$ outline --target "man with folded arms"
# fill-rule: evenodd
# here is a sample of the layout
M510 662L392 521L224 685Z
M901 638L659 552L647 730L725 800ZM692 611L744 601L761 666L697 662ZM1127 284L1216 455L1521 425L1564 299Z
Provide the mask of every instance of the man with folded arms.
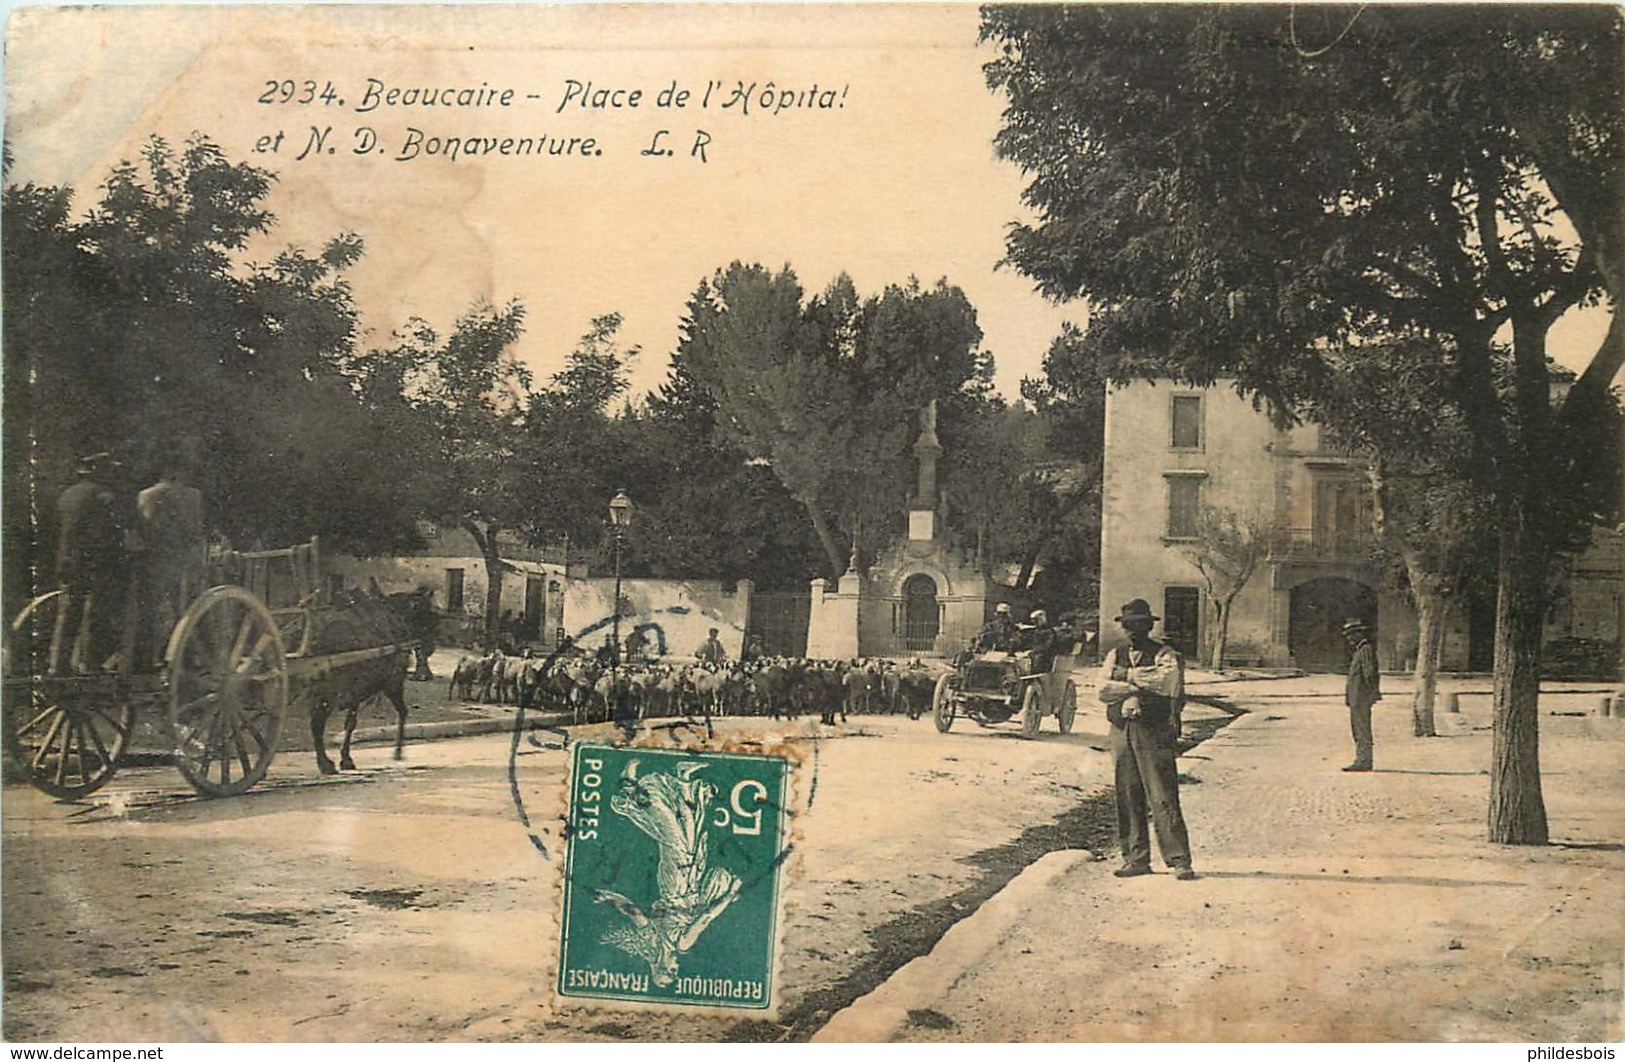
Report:
M1128 636L1128 645L1115 647L1102 662L1098 695L1107 707L1114 764L1118 833L1124 864L1113 874L1125 878L1151 874L1150 827L1154 827L1162 855L1179 881L1195 880L1186 828L1179 803L1176 757L1183 701L1183 661L1176 649L1149 637L1158 618L1142 598L1125 603L1116 619Z

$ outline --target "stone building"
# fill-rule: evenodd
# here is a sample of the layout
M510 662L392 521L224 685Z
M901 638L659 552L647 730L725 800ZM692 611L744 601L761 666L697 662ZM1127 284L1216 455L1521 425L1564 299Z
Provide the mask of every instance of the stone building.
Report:
M464 529L424 523L419 529L426 547L413 555L361 558L333 554L323 564L333 588L363 589L374 580L385 593L429 588L435 608L441 612L444 639L447 644L477 645L483 634L488 582L485 561L472 535ZM510 615L517 639L549 646L564 620L564 595L571 578L586 574L580 562L566 566L563 550L534 547L512 533L501 533L497 539L504 566L501 602L503 613Z
M1311 424L1280 430L1225 380L1203 390L1141 381L1112 391L1107 396L1102 497L1101 630L1105 647L1122 635L1114 620L1117 607L1131 598L1144 597L1163 618L1163 635L1194 660L1212 635L1213 608L1200 575L1185 552L1203 504L1275 525L1279 543L1233 604L1225 661L1336 672L1345 666L1347 650L1338 630L1346 617L1359 616L1372 626L1382 667L1401 670L1414 664L1417 622L1405 594L1386 585L1371 558L1372 503L1364 462L1336 450L1321 427ZM1625 617L1625 581L1619 533L1599 530L1589 551L1571 563L1548 621L1547 641L1580 636L1617 645ZM1442 663L1445 670L1488 670L1493 637L1493 599L1451 611Z

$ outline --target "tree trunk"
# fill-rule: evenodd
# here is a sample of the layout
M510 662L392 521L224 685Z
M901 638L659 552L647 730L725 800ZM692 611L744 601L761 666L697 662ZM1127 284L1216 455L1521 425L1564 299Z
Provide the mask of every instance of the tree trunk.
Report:
M465 525L471 532L481 550L486 570L487 580L483 643L483 651L488 654L498 647L500 629L501 595L503 580L503 568L497 541L498 528L494 524L482 529L471 522Z
M1418 647L1414 673L1415 689L1413 697L1413 732L1416 737L1437 737L1434 709L1439 664L1447 602L1436 589L1421 581L1413 573L1412 582L1418 613Z
M814 530L830 564L835 580L845 573L849 557L841 548L832 531L817 506L801 498L803 506L807 509Z
M1019 589L1028 589L1043 545L1042 540L1039 545L1026 554L1014 585Z
M1210 665L1213 670L1220 672L1224 670L1224 654L1227 644L1228 624L1230 620L1234 597L1227 597L1216 601L1217 613L1216 629Z
M1538 723L1539 679L1548 547L1539 533L1529 526L1532 518L1516 500L1502 505L1495 637L1493 742L1488 830L1490 842L1505 844L1546 844L1549 838L1542 792L1539 762Z
M1553 487L1547 476L1551 421L1550 374L1546 363L1545 338L1550 322L1525 307L1513 309L1513 401L1517 448L1499 480L1498 505L1500 528L1494 672L1493 740L1488 831L1490 842L1506 844L1546 844L1548 827L1541 786L1538 732L1539 687L1544 614L1552 549L1547 523L1547 494Z

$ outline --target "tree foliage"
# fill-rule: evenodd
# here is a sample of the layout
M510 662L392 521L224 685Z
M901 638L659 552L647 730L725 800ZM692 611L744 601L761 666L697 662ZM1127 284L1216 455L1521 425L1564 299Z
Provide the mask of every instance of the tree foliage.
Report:
M853 547L871 549L894 532L908 495L913 463L909 448L919 435L919 412L932 400L954 397L988 365L977 351L981 336L972 307L959 290L941 282L927 290L914 281L861 301L848 277L839 277L821 294L808 298L794 272L735 262L702 284L690 300L677 360L682 373L715 404L715 426L728 443L767 465L803 509L824 551L830 574L844 572Z
M357 236L338 234L315 254L291 247L260 264L249 260L248 246L273 234L276 221L263 205L274 178L265 170L232 161L209 139L197 135L178 151L159 137L148 141L138 162L117 165L84 215L75 217L72 189L11 185L4 192L4 247L8 594L26 593L30 541L53 541L54 494L67 484L77 455L107 449L125 462L124 496L154 481L166 454L193 456L211 529L239 545L286 544L318 533L342 548L366 552L413 543L412 518L389 502L393 455L371 446L374 424L348 383L343 363L356 337L356 315L345 273L363 253Z
M1606 7L1358 8L1333 40L1310 48L1297 38L1296 7L1078 8L986 8L982 35L1001 49L986 75L1009 101L997 148L1029 173L1025 197L1038 220L1013 227L1008 256L1052 297L1088 299L1092 320L1078 351L1111 379L1169 378L1204 386L1226 377L1284 419L1308 415L1340 429L1350 425L1348 408L1327 400L1350 357L1397 351L1419 336L1438 340L1435 402L1455 409L1467 427L1471 458L1463 469L1495 499L1501 528L1495 748L1490 835L1497 841L1544 841L1535 705L1544 579L1567 530L1598 511L1587 456L1554 456L1557 433L1589 439L1607 417L1609 383L1625 359L1625 325L1616 311L1607 337L1564 399L1553 403L1545 349L1550 326L1571 307L1605 301L1619 308L1625 140L1620 12Z
M1209 667L1222 672L1230 619L1235 599L1265 564L1278 542L1279 532L1272 513L1242 513L1205 504L1198 512L1193 539L1178 548L1203 578L1209 601L1213 604L1215 621L1209 651Z

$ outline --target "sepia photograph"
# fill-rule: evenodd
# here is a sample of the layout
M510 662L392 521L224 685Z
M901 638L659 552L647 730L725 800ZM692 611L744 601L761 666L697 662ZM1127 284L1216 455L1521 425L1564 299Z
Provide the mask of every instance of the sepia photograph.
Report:
M65 1048L194 1044L1096 1044L1100 1045L1503 1044L1530 1060L1612 1058L1625 1026L1625 11L1610 4L718 3L15 5L7 9L1 254L0 1039Z

